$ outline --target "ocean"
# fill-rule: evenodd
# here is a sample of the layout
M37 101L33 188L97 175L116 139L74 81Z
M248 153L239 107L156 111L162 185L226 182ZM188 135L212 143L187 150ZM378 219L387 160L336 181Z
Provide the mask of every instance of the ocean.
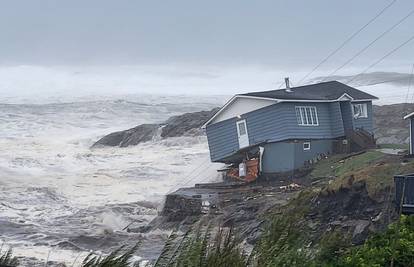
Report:
M61 97L50 93L47 97L0 97L0 237L3 250L12 246L15 255L25 257L21 261L23 266L43 266L46 259L54 263L63 262L71 266L78 266L83 258L91 251L98 253L106 253L122 245L132 245L142 240L142 245L137 254L137 259L144 263L157 257L170 231L157 230L144 234L130 233L124 230L127 225L138 227L147 225L158 213L162 207L165 194L183 186L191 186L198 182L216 181L219 177L216 171L220 165L210 163L206 137L181 137L162 139L156 136L151 141L127 148L111 147L90 149L91 145L101 137L111 132L128 129L143 123L161 123L171 116L189 112L207 110L223 105L230 96L148 95L130 95ZM414 97L407 87L381 84L370 86L362 86L361 89L380 97L374 104L388 104L413 101Z
M35 101L2 99L0 106L0 236L4 248L12 247L15 255L26 257L20 261L25 266L44 266L46 259L53 263L63 262L76 267L89 252L106 253L122 245L133 245L139 241L143 242L137 253L137 259L143 262L156 258L169 232L158 230L143 234L129 233L123 229L130 224L134 227L146 225L157 215L162 206L165 194L181 186L191 186L198 182L218 180L217 165L209 162L208 148L205 137L182 137L162 139L155 136L152 141L126 148L112 147L90 149L91 145L102 136L115 131L128 129L140 124L162 122L171 116L193 111L208 110L223 104L226 99L220 96L214 97L140 95L130 95L121 97L87 97L68 99L50 99ZM196 173L191 171L202 165Z

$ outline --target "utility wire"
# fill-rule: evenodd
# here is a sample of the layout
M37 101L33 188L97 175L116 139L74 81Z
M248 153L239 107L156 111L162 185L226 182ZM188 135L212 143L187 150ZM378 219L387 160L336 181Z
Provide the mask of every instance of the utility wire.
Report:
M281 81L283 82L279 85L278 89L281 89L282 87L285 83L285 81Z
M350 36L338 47L334 50L319 63L308 73L297 83L300 84L312 74L323 64L327 61L338 52L348 43L367 27L379 17L388 9L393 5L395 4L397 0L394 0L386 6L378 13L365 24Z
M409 88L411 88L412 80L414 77L414 63L413 65L411 75L409 81ZM413 103L414 99L414 92L413 95L412 95L410 103Z
M193 180L200 174L205 171L210 167L209 165L210 159L208 158L202 162L195 168L190 171L182 180L183 181L176 184L166 193L168 194L174 191L175 189L176 191L178 187L186 185ZM200 170L202 171L200 172L196 172Z
M346 66L359 56L374 44L379 40L398 26L413 14L414 14L414 9L407 14L407 15L401 19L396 23L382 33L367 45L363 48L360 50L354 55L339 67L332 72L323 79L323 81L326 81L329 77L333 75Z
M347 84L347 85L356 79L356 78L365 73L373 67L380 63L381 62L386 58L394 53L407 44L413 40L414 40L414 35L411 36L411 37L393 49L386 54L378 60L372 64L370 65L360 73L356 75L354 75L351 79L344 83Z
M411 84L411 80L413 75L414 69L414 65L413 63L411 70L410 76L409 77L409 81L408 83L406 96L403 107L403 111L404 115L408 114L408 112L406 112L406 106L408 101L409 95Z

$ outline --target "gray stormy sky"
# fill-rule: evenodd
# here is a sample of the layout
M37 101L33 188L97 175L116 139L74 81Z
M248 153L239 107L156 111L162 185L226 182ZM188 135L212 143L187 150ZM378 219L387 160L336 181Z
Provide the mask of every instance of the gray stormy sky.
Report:
M231 86L239 88L245 86L268 86L288 73L295 72L298 79L389 3L392 0L350 0L344 1L334 0L249 1L245 0L207 1L185 0L166 1L100 0L72 0L68 1L46 0L0 0L0 79L0 91L10 90L18 79L20 91L34 90L29 84L37 84L30 79L38 75L38 80L54 78L51 84L59 87L59 77L64 76L64 82L74 80L61 72L50 75L44 70L60 71L66 67L72 75L85 73L85 68L100 66L115 68L119 66L167 66L167 70L152 70L168 78L172 71L168 66L184 66L179 75L214 79L222 75L223 69L245 69L237 75L235 70L230 76L235 77L249 73L250 66L260 75L251 77L252 83L235 83L235 78L226 80L226 84L217 82L210 86ZM414 8L414 0L398 0L395 4L320 69L315 75L323 75L339 65ZM414 14L397 28L383 38L349 65L347 70L354 73L362 69L414 34ZM376 70L401 70L407 73L414 60L412 42L380 64ZM109 73L100 71L87 79L90 84ZM262 77L262 70L270 71L277 70L278 76L273 71L271 79ZM22 82L20 73L27 73L26 83ZM51 86L38 82L38 87ZM26 66L36 66L35 72ZM252 81L267 80L263 84ZM125 75L136 72L130 69ZM203 84L206 91L210 84ZM184 88L186 83L176 85ZM194 71L203 66L203 71ZM122 87L133 87L131 83ZM22 70L15 68L25 65Z
M347 37L387 4L391 0L353 0L343 1L321 0L311 1L305 0L283 1L211 0L207 1L183 0L168 1L98 0L73 0L67 1L45 0L30 1L26 0L2 0L0 12L0 59L2 64L34 64L38 65L53 64L64 65L93 64L140 64L189 63L212 64L262 64L282 67L305 68L315 64L341 43ZM396 4L352 42L333 62L358 49L414 8L414 1L399 0ZM413 34L414 16L375 45L368 53L364 54L357 63L375 59ZM396 60L413 60L412 44L392 58Z

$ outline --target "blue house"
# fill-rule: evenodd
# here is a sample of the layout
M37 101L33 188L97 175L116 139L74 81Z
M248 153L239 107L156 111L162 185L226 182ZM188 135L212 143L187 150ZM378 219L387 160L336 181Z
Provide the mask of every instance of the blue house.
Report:
M279 173L301 168L313 162L322 156L337 152L343 152L345 148L353 150L361 149L374 145L372 103L377 97L336 81L332 81L297 87L289 87L289 80L286 79L286 89L255 92L235 95L213 116L204 125L207 135L211 161L231 164L236 164L246 160L252 155L260 153L260 169L264 174Z

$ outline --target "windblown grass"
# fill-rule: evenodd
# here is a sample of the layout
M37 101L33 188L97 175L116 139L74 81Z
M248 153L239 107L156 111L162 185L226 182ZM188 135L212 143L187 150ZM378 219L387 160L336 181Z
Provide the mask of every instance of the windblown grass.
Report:
M219 229L212 239L212 235L213 230L208 226L203 228L199 225L188 231L180 237L176 232L172 233L167 241L165 246L159 258L154 266L157 267L179 267L183 266L190 267L214 267L218 266L237 267L242 267L247 266L247 258L243 253L239 246L240 242L235 236L232 229Z
M135 246L129 249L121 255L121 251L124 249L124 245L106 256L100 256L90 253L83 261L81 266L84 267L131 267L133 257L135 252L139 246L140 243L137 243ZM132 266L139 266L136 264Z
M377 146L381 149L407 149L407 150L409 149L409 145L407 144L380 144Z
M0 248L0 267L1 266L13 267L18 266L19 263L17 258L13 256L13 253L11 248L10 248L4 252L3 253Z

